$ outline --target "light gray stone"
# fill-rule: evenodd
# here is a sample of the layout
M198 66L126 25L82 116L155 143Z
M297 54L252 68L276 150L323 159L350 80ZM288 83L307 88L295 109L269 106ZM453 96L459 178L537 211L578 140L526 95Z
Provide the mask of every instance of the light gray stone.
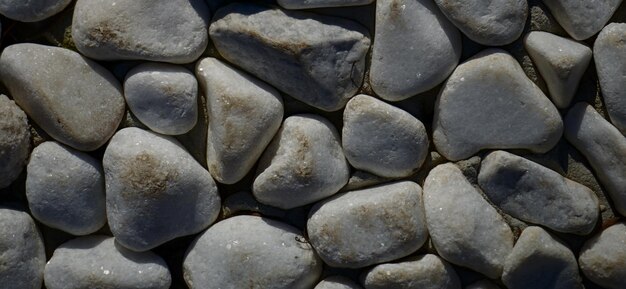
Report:
M46 266L44 272L45 284L48 289L118 288L151 289L166 289L170 287L171 281L170 273L166 263L162 258L151 252L133 252L121 246L115 242L114 238L100 235L95 235L73 239L59 246Z
M372 89L377 95L386 100L397 101L405 99L433 88L445 80L457 65L461 55L461 35L454 25L443 15L432 0L396 0L392 1L376 1L376 16L375 39L372 50L372 57L369 78Z
M562 135L563 125L561 118L556 108L537 86L527 78L519 64L511 55L501 49L487 49L457 67L444 86L437 100L433 125L433 140L439 152L448 159L453 161L467 158L483 149L527 149L537 153L544 153L554 147Z
M416 288L425 289L460 289L461 285L458 277L451 265L435 255L431 254L427 254L410 258L402 262L377 265L365 274L363 282L365 289L412 289Z
M626 224L622 223L618 223L606 229L586 242L581 251L579 257L580 268L585 276L595 283L609 289L619 289L626 288L626 267L624 263L626 259Z
M482 273L491 278L497 278L501 275L505 260L513 247L513 234L510 228L504 220L498 213L465 178L460 170L454 164L448 163L437 166L431 170L424 183L424 204L428 229L433 243L440 256L450 262Z
M74 148L87 151L94 150L103 145L113 134L124 116L125 106L120 84L111 73L103 67L73 51L67 49L36 44L23 43L10 46L4 49L0 58L0 77L18 105L48 134L55 139Z
M0 188L8 187L19 175L27 161L30 151L30 143L31 135L26 114L11 100L6 95L0 95L0 184Z
M72 2L71 0L31 0L27 1L21 0L0 0L0 13L8 18L22 22L34 22L43 20L52 16L60 12Z
M340 276L332 276L326 278L317 284L313 289L362 289L362 287L348 278Z
M107 215L111 231L119 243L134 251L146 251L175 238L200 232L214 222L220 211L220 199L216 185L210 175L175 139L137 128L124 128L114 135L104 154L103 163L105 175Z
M322 262L316 255L313 249L297 229L281 222L254 216L236 216L219 222L200 235L191 245L184 259L183 268L185 281L190 288L210 288L233 289L247 288L260 289L300 289L313 288L321 274L322 268Z
M602 92L603 100L611 121L615 127L619 129L622 134L626 136L626 41L626 23L611 23L604 28L598 36L594 44L594 59Z
M478 281L471 284L465 287L465 289L499 289L501 288L490 281L486 279L484 279L479 281Z
M567 32L573 38L577 40L583 40L591 37L602 29L620 5L623 0L587 0L583 1L579 0L542 0L559 23Z
M209 30L211 38L220 54L227 60L289 95L309 105L328 111L335 111L341 109L351 97L355 95L363 80L365 57L370 45L369 35L366 29L355 22L340 18L297 11L286 11L253 4L236 3L225 7L217 11Z
M371 3L375 0L277 0L277 3L282 7L286 9L306 9L317 8L336 7L357 6L362 5L366 5Z
M208 43L207 27L210 17L208 7L204 0L78 0L74 9L72 25L72 38L78 50L87 57L99 60L142 60L177 63L189 63L197 59L204 51Z
M247 174L257 161L280 127L283 116L283 108L282 97L274 88L251 76L214 58L205 58L197 64L196 74L207 98L207 106L209 119L207 153L207 160L209 171L216 180L222 183L231 184L239 181Z

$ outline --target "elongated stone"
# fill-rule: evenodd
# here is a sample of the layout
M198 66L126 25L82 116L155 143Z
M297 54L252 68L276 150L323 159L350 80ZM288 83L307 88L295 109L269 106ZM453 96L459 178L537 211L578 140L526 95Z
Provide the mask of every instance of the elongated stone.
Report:
M31 136L26 114L11 100L4 95L0 95L0 125L0 188L7 187L18 177L27 161L30 151L30 142Z
M52 16L60 12L72 2L71 0L33 0L29 1L17 0L2 0L0 3L0 13L8 18L22 22L35 22L43 20Z
M623 0L587 0L583 1L577 0L542 0L559 23L575 40L584 40L594 35L602 29L620 5Z
M409 289L413 288L428 289L460 289L461 285L458 277L452 266L437 256L432 254L427 254L410 258L405 261L394 263L381 264L376 266L367 272L363 278L363 282L365 289Z
M626 225L622 222L611 226L592 238L586 242L581 250L579 257L580 268L584 275L593 282L602 286L608 289L619 289L626 288L626 268L623 263L626 258L626 229Z
M626 23L611 23L604 28L598 36L594 44L594 59L602 93L604 103L612 124L626 136L626 56Z

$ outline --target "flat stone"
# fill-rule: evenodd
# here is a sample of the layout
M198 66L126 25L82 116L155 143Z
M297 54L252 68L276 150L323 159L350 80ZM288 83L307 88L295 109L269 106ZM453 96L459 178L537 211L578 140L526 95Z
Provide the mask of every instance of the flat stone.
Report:
M262 203L285 209L289 209L312 203L330 196L338 192L348 181L350 170L340 145L339 134L329 121L319 116L310 114L303 114L288 117L260 159L257 170L257 175L253 183L253 195Z
M461 56L461 35L454 25L443 15L432 0L418 0L412 1L397 0L393 1L376 1L376 14L375 41L373 45L369 78L372 89L377 95L386 100L397 101L405 99L433 88L445 80L456 67Z
M595 172L597 177L608 193L613 202L615 209L621 214L626 216L626 138L613 126L607 121L591 106L583 102L573 106L564 118L565 122L565 138L578 150L584 155Z
M369 49L370 42L367 30L357 23L340 18L297 11L287 11L254 4L245 4L237 3L224 7L217 11L209 30L211 38L219 53L227 60L289 95L307 104L326 111L335 111L341 109L351 97L355 95L363 81L365 57Z
M217 288L228 289L251 288L284 289L302 289L314 287L322 272L322 263L306 240L296 228L274 220L252 216L236 216L219 222L200 235L191 245L184 259L183 268L185 281L190 288Z
M222 183L231 184L238 182L250 171L274 136L280 127L283 116L283 108L282 97L274 88L259 80L237 69L214 58L206 58L199 62L196 68L196 73L207 98L207 107L209 119L207 153L207 160L209 171L216 180Z
M490 281L486 279L484 279L479 281L478 281L471 284L465 287L465 289L499 289L501 288Z
M578 265L575 257L571 250L560 241L540 227L531 226L526 228L521 234L510 255L507 257L502 278L503 283L510 289L570 289L583 288L578 270Z
M151 252L133 252L117 244L112 237L97 235L75 238L63 244L57 248L45 268L44 276L47 289L115 288L162 289L170 288L171 278L167 265L161 257Z
M552 170L537 163L504 151L496 151L489 154L482 162L480 173L478 179L480 186L492 203L506 213L518 219L532 223L542 225L559 232L585 235L590 233L595 227L599 214L599 202L594 192L585 186L564 177Z
M437 166L431 170L424 183L424 204L428 229L433 243L440 256L450 262L477 271L491 278L500 278L505 260L513 247L513 233L501 215L482 197L477 189L471 185L455 165L448 163Z
M624 266L624 260L626 260L626 224L622 223L618 223L606 229L586 242L580 252L579 259L580 268L584 275L593 282L608 289L619 289L626 288L626 266Z
M358 169L364 170L383 177L405 177L411 175L421 167L428 153L429 143L427 132L422 122L407 112L370 96L364 95L358 95L349 101L343 114L342 144L346 157L352 166Z
M308 9L315 8L338 7L356 6L363 5L367 5L373 2L375 0L277 0L277 3L282 7L286 9Z
M540 72L548 87L552 101L560 109L567 108L577 91L580 80L587 69L592 57L592 52L590 48L573 40L542 31L532 31L524 39L525 48Z
M134 251L146 251L175 238L200 232L214 222L220 211L220 199L216 185L210 175L175 139L137 128L126 128L117 132L113 137L104 154L103 163L105 174L107 215L111 231L119 243Z
M561 118L556 108L537 86L527 78L519 64L509 53L499 49L487 49L458 66L444 86L437 100L433 125L433 140L439 152L448 159L454 161L467 158L483 149L526 149L538 153L544 153L554 147L562 135L563 125Z
M18 105L48 134L56 140L79 150L90 151L102 146L113 134L124 116L125 105L120 84L110 72L103 67L73 51L62 48L26 43L9 46L4 49L0 58L0 77Z
M485 0L481 1L465 0L447 1L449 0L434 0L445 16L470 39L485 46L500 46L512 43L521 36L528 14L528 5L527 0L511 0L501 1Z
M335 267L360 268L379 263L392 261L407 256L416 251L424 244L428 236L425 220L421 188L415 183L407 181L403 181L394 183L340 194L316 204L311 210L307 224L307 231L312 245L326 264Z
M559 23L567 32L573 38L577 40L584 40L599 32L605 25L620 5L623 0L586 0L584 3L579 0L543 0L544 4L549 8L551 12Z
M72 2L71 0L36 0L32 1L14 0L0 0L0 14L8 18L22 22L35 22L43 20L52 16L60 12Z
M100 162L87 154L52 141L41 143L33 151L27 168L26 189L26 195L32 216L47 226L67 232L74 235L85 235L93 233L100 229L106 222L105 182L103 169Z
M594 59L602 92L603 100L611 121L615 127L619 129L622 134L626 136L626 56L626 23L611 23L602 30L596 39L594 46Z
M72 25L72 38L78 50L86 56L98 60L142 60L177 63L188 63L198 59L208 45L207 27L210 17L208 7L204 0L78 0L74 9Z
M26 114L11 100L6 95L0 95L0 131L0 188L8 187L19 175L27 161L30 151L30 143L31 135Z
M339 276L332 276L326 278L317 284L313 289L361 289L363 288L353 281L345 277Z
M432 254L427 254L418 256L412 257L402 262L377 265L373 268L365 273L363 283L365 289L411 289L415 288L426 289L461 289L461 284L457 275L452 266L437 256Z

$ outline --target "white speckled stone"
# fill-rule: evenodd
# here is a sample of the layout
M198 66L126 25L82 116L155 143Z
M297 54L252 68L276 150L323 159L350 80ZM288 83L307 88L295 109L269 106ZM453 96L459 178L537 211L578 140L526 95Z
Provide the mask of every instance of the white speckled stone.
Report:
M592 281L608 289L621 289L626 288L626 266L624 266L624 260L626 260L626 224L622 223L618 223L606 229L586 242L581 251L579 257L580 268L584 275Z
M626 136L626 41L626 23L611 23L604 28L600 33L597 38L594 45L594 59L602 92L603 100L611 121L615 127L619 129L622 134Z
M583 40L591 37L602 29L620 5L623 0L542 0L559 23L568 33L573 38L577 40Z
M27 0L29 1L21 0L0 0L0 13L8 18L22 22L34 22L43 20L52 16L60 12L72 2L72 0Z
M282 7L286 9L308 9L315 8L336 7L357 6L362 5L366 5L371 3L375 0L277 0L277 3Z
M423 289L460 289L461 285L458 277L452 266L437 256L432 254L427 254L410 258L401 262L395 263L379 264L364 274L363 281L364 289L412 289L416 288Z
M0 188L7 187L18 177L27 161L30 151L30 140L31 136L26 114L11 100L6 95L0 95L0 184Z
M318 283L313 289L361 289L363 288L353 281L345 277L339 276L332 276L326 278Z

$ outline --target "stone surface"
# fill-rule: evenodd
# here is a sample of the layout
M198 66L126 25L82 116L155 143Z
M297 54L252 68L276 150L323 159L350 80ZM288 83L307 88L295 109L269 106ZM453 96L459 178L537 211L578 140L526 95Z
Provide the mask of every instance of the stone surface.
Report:
M541 228L532 226L525 229L520 236L511 253L506 260L504 270L502 277L503 283L510 289L526 289L530 288L537 289L570 289L583 288L578 270L578 265L575 257L571 250L560 241Z
M111 73L103 67L73 51L61 48L32 44L15 44L4 49L0 58L0 77L18 105L48 134L57 140L80 150L94 150L101 146L112 136L123 117L125 106L120 84Z
M537 163L504 151L496 151L491 153L483 160L478 180L481 188L494 205L498 207L506 213L521 220L542 225L559 232L585 235L590 233L596 225L599 214L599 204L597 198L592 190L578 183L565 178L558 173Z
M341 147L338 133L329 121L316 115L304 114L288 117L260 159L257 170L257 175L252 186L254 196L262 203L285 209L289 209L312 203L335 194L346 184L349 178L349 168Z
M429 143L427 132L422 122L407 112L370 96L364 95L358 95L349 101L343 115L342 143L345 155L348 160L353 167L370 172L383 177L406 177L418 170L423 163L428 153Z
M499 289L501 288L490 281L486 279L485 279L473 283L465 287L465 289Z
M27 161L30 151L30 143L31 135L26 114L11 100L6 95L0 95L0 125L0 188L8 187L19 175Z
M343 193L318 203L312 208L307 225L307 231L312 245L326 264L335 267L359 268L379 263L392 261L409 255L421 247L425 242L428 236L425 220L421 188L415 182L403 181L370 188Z
M461 285L458 277L451 265L435 255L431 254L427 254L410 258L404 261L396 263L391 263L378 265L365 273L363 282L365 289L411 289L415 288L426 289L460 289Z
M170 273L166 263L162 258L151 252L133 252L121 246L115 242L114 238L100 235L94 235L74 239L63 244L55 250L53 255L46 266L44 274L45 284L48 289L114 288L157 289L166 289L170 287L171 281Z
M583 40L591 37L602 29L621 4L622 0L588 0L584 1L576 0L542 0L559 23L568 33L573 38L577 40Z
M217 11L209 30L211 38L220 54L227 60L289 95L310 105L328 111L335 111L341 109L351 97L355 95L363 80L365 56L369 48L370 42L367 30L355 22L339 18L297 11L286 11L253 4L236 3L225 7Z
M483 149L526 149L539 153L544 153L554 147L562 135L563 125L560 115L554 106L538 87L527 78L516 60L505 51L497 49L487 49L458 66L444 86L437 100L433 125L433 140L439 152L449 160L458 160L467 158Z
M222 183L232 184L242 179L254 165L281 125L283 114L282 96L275 89L243 72L214 58L205 58L197 64L196 73L208 100L207 106L209 119L207 153L207 160L209 171L216 180Z
M371 3L375 0L278 0L277 3L282 7L286 9L308 9L315 8L336 7L357 6L362 5L366 5Z
M8 18L22 22L34 22L43 20L52 16L60 12L72 2L71 0L32 0L28 1L18 0L2 0L0 3L0 14L1 14Z
M217 218L220 208L220 200L215 183L208 172L174 139L137 128L126 128L117 132L113 137L104 154L103 161L105 175L107 215L111 231L119 243L135 251L146 251L175 238L200 232L212 223Z
M622 223L618 223L606 229L588 241L583 247L579 256L579 262L581 270L585 276L595 283L609 289L617 289L626 288L626 266L624 266L624 260L626 260L626 224Z
M183 268L186 283L191 288L211 288L234 289L244 288L265 289L298 289L313 288L321 274L322 264L312 248L298 230L286 224L268 219L252 216L236 216L219 222L200 235L191 245L184 259Z
M372 57L369 78L371 86L375 93L382 98L391 101L399 101L426 91L433 88L445 80L455 68L461 56L461 37L459 32L439 10L435 3L431 0L396 0L392 1L376 1L376 16L375 39L372 50Z
M208 6L201 0L77 0L74 10L71 35L78 50L87 57L99 60L142 60L177 63L189 63L197 59L204 51L208 43L207 27L210 18Z
M540 72L548 87L552 101L559 109L567 108L572 100L578 88L579 82L586 70L592 57L592 52L590 48L573 40L542 31L532 31L524 39L525 48Z
M104 173L100 162L87 154L75 150L55 142L45 142L33 149L27 169L26 188L26 194L31 212L34 217L45 225L76 235L84 235L93 233L102 227L106 222L106 211Z
M611 23L604 28L600 33L597 38L594 45L594 59L599 79L604 103L610 119L614 126L620 130L622 134L626 136L626 56L626 23Z
M361 289L363 288L353 281L345 277L339 276L332 276L326 278L317 284L313 289Z
M194 75L182 66L160 63L144 63L135 67L127 73L124 83L124 95L129 108L142 123L155 132L168 135L180 135L188 132L196 125L198 118L198 107L197 103L198 91L198 84Z
M424 204L428 229L434 246L441 257L452 263L472 269L491 278L497 278L501 275L505 260L513 247L513 233L502 217L498 213L465 178L460 170L454 164L449 163L438 166L431 170L424 183Z

